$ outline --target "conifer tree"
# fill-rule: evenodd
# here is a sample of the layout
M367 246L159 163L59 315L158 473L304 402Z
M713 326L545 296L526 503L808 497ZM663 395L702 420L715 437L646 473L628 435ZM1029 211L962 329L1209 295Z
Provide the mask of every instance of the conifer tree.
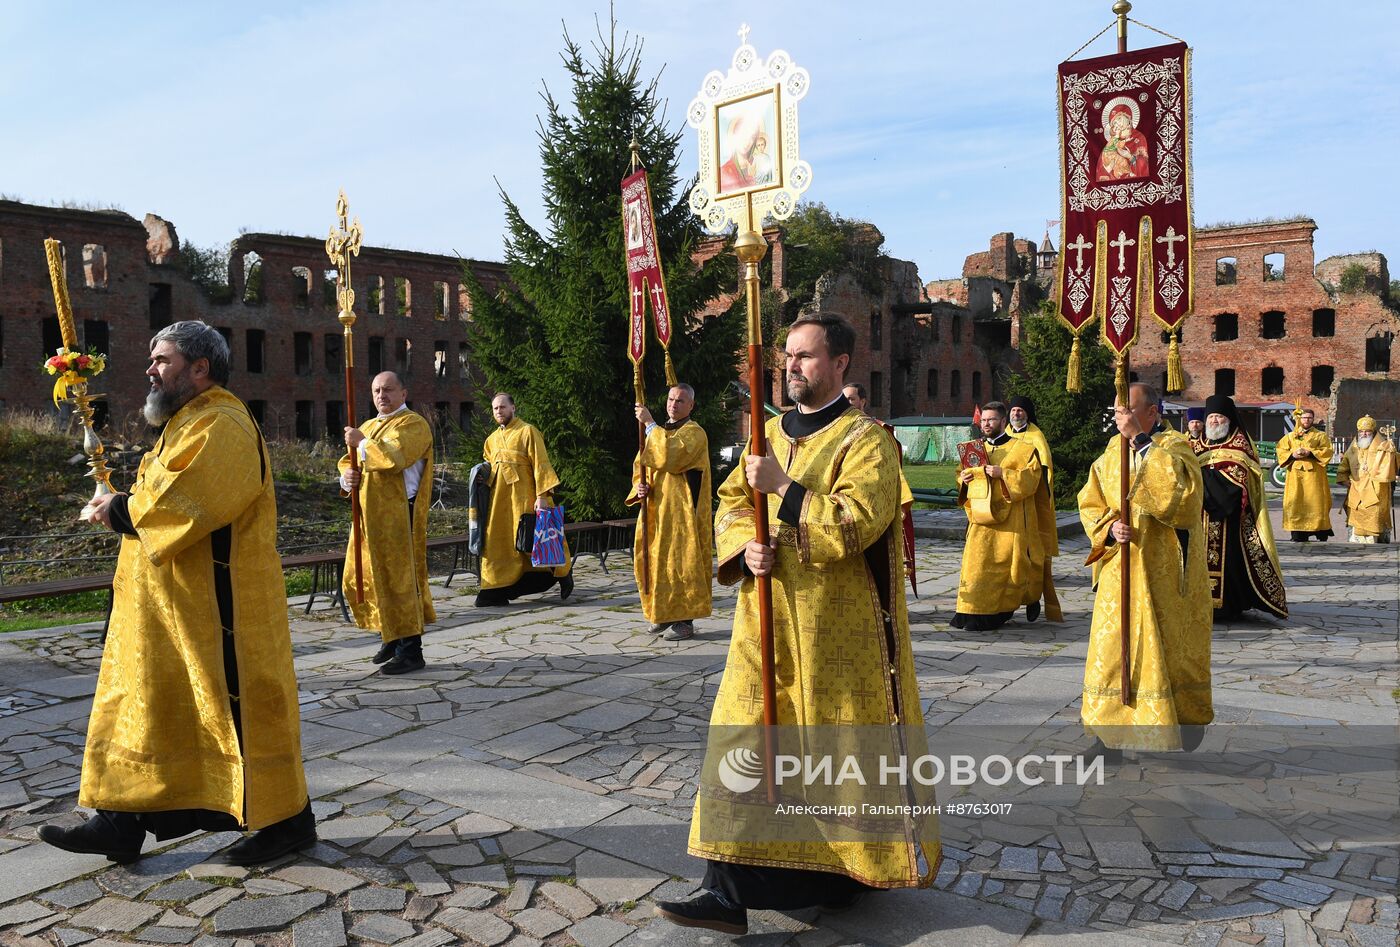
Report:
M642 41L620 32L613 20L605 36L601 28L588 53L565 32L562 58L571 82L571 108L566 110L546 88L538 138L543 172L544 226L530 224L512 197L501 191L506 214L505 257L509 282L492 296L465 266L464 277L473 306L472 338L475 360L490 391L510 391L520 415L542 431L562 483L560 494L571 520L594 520L622 515L637 444L631 364L626 355L629 301L621 217L620 181L630 172L630 140L636 135L649 179L673 325L671 352L679 379L695 387L698 405L692 417L705 428L715 449L725 442L733 420L727 389L735 379L744 326L741 319L700 317L704 305L737 284L737 265L730 249L697 265L693 255L704 236L686 203L690 186L677 177L682 127L669 127L655 77L642 80ZM648 311L647 392L653 415L664 421L665 370Z
M1105 409L1114 402L1113 361L1109 350L1095 339L1097 327L1088 328L1082 337L1082 392L1065 391L1066 368L1072 343L1072 334L1053 314L1052 304L1044 303L1039 313L1024 320L1019 350L1024 369L1007 379L1007 397L1028 396L1035 402L1038 423L1051 447L1055 466L1054 489L1057 509L1075 509L1078 491L1086 481L1093 462L1102 452L1107 440L1100 422Z

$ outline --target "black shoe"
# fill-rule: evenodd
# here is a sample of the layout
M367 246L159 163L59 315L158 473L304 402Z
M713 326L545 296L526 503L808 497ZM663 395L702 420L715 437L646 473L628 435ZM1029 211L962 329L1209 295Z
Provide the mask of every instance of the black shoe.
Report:
M256 865L271 861L290 852L308 848L317 842L314 814L309 799L304 809L294 816L259 830L223 850L215 860L219 863L242 866Z
M413 636L396 641L397 649L393 659L381 667L380 673L388 675L396 675L421 670L425 667L425 662L422 652L422 641L421 636Z
M821 904L819 907L822 912L828 914L837 914L846 912L858 906L870 892L865 890L855 890L843 896Z
M41 826L38 833L40 839L53 847L75 853L101 855L118 864L130 864L139 859L146 832L137 813L118 813L99 810L94 816L79 825L67 828L50 824Z
M498 590L484 590L479 592L474 602L474 607L498 607L505 606L510 604L510 599L501 594Z
M385 663L395 656L397 652L398 640L383 642L378 650L371 660L373 664L379 665Z
M1100 739L1096 738L1093 744L1084 754L1085 760L1092 760L1101 757L1107 765L1120 765L1123 760L1123 751L1120 749L1108 748Z
M680 926L708 929L730 934L742 935L748 932L746 912L743 908L726 908L713 893L707 891L688 901L680 902L663 901L656 904L655 914Z
M1026 606L1026 613L1027 621L1032 623L1037 620L1041 613L1041 602L1038 600Z
M1182 748L1185 752L1192 752L1198 748L1203 741L1206 730L1205 725L1182 725L1180 729L1181 734Z
M571 572L559 578L559 592L561 600L567 600L573 593L575 584Z

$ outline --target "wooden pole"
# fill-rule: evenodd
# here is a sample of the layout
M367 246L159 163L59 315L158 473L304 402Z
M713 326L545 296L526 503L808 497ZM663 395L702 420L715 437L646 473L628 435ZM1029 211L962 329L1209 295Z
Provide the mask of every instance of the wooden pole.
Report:
M750 392L750 455L765 456L768 448L765 435L764 364L759 277L759 264L767 250L766 242L754 228L751 196L748 200L748 228L736 236L735 251L744 268L743 280L748 312L748 381ZM777 801L775 768L776 746L776 707L775 654L773 630L771 576L755 576L760 634L765 744L765 773L769 802ZM753 489L754 540L766 547L770 542L767 494Z
M650 582L648 539L648 518L649 496L642 496L640 500L639 521L641 529L636 551L639 592L645 593L649 590ZM646 442L646 431L644 423L638 420L638 460L640 483L643 488L648 487L648 476L644 458ZM643 399L640 364L636 368L636 396L640 404Z
M1122 703L1126 706L1133 702L1130 638L1131 598L1131 542L1123 542L1120 551L1120 638L1121 694ZM1120 523L1131 528L1130 501L1131 457L1132 448L1127 438L1120 435ZM1129 404L1130 358L1126 348L1118 359L1116 385L1119 402L1126 409ZM1113 5L1113 11L1117 17L1117 46L1119 54L1127 53L1127 16L1132 4L1126 0L1118 0Z

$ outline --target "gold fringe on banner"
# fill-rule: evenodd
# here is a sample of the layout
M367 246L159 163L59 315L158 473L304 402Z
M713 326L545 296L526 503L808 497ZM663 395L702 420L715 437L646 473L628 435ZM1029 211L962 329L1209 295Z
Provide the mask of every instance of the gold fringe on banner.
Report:
M669 351L668 347L664 348L665 368L665 373L668 386L674 387L679 383L676 374Z
M1184 389L1184 378L1179 344L1180 334L1179 326L1171 335L1167 364L1167 380L1166 389L1168 393L1181 393Z
M1081 372L1081 342L1079 333L1074 333L1072 346L1067 365L1066 391L1076 393L1082 391Z

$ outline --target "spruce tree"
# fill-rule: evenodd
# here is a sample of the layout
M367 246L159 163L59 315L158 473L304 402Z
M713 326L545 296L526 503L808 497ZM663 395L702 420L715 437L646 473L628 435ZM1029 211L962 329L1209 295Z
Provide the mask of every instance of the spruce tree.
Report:
M594 520L622 515L637 444L631 364L626 355L629 301L621 218L620 182L630 171L630 142L635 134L649 179L673 325L671 352L679 379L695 387L698 405L692 417L705 428L716 450L733 426L728 387L735 378L744 329L742 319L701 317L702 306L737 283L737 265L730 249L698 265L692 260L703 235L686 203L690 186L678 178L678 152L684 127L668 126L656 79L642 80L642 41L619 32L615 21L590 44L590 55L565 32L562 58L572 85L571 108L566 110L546 88L538 138L543 172L544 226L532 226L511 196L501 191L506 214L505 257L509 281L492 296L465 266L463 276L472 300L474 357L490 391L510 391L520 416L541 429L562 483L560 494L571 520ZM664 421L665 370L648 311L647 393L653 415Z
M1109 350L1097 341L1097 326L1086 329L1081 338L1082 392L1065 391L1066 369L1073 338L1069 330L1053 314L1052 304L1044 303L1039 314L1024 319L1019 350L1024 369L1006 379L1008 397L1028 396L1036 403L1037 423L1050 443L1055 465L1054 490L1057 509L1074 509L1078 492L1087 479L1090 467L1104 449L1107 439L1100 422L1105 409L1114 403L1113 359Z

